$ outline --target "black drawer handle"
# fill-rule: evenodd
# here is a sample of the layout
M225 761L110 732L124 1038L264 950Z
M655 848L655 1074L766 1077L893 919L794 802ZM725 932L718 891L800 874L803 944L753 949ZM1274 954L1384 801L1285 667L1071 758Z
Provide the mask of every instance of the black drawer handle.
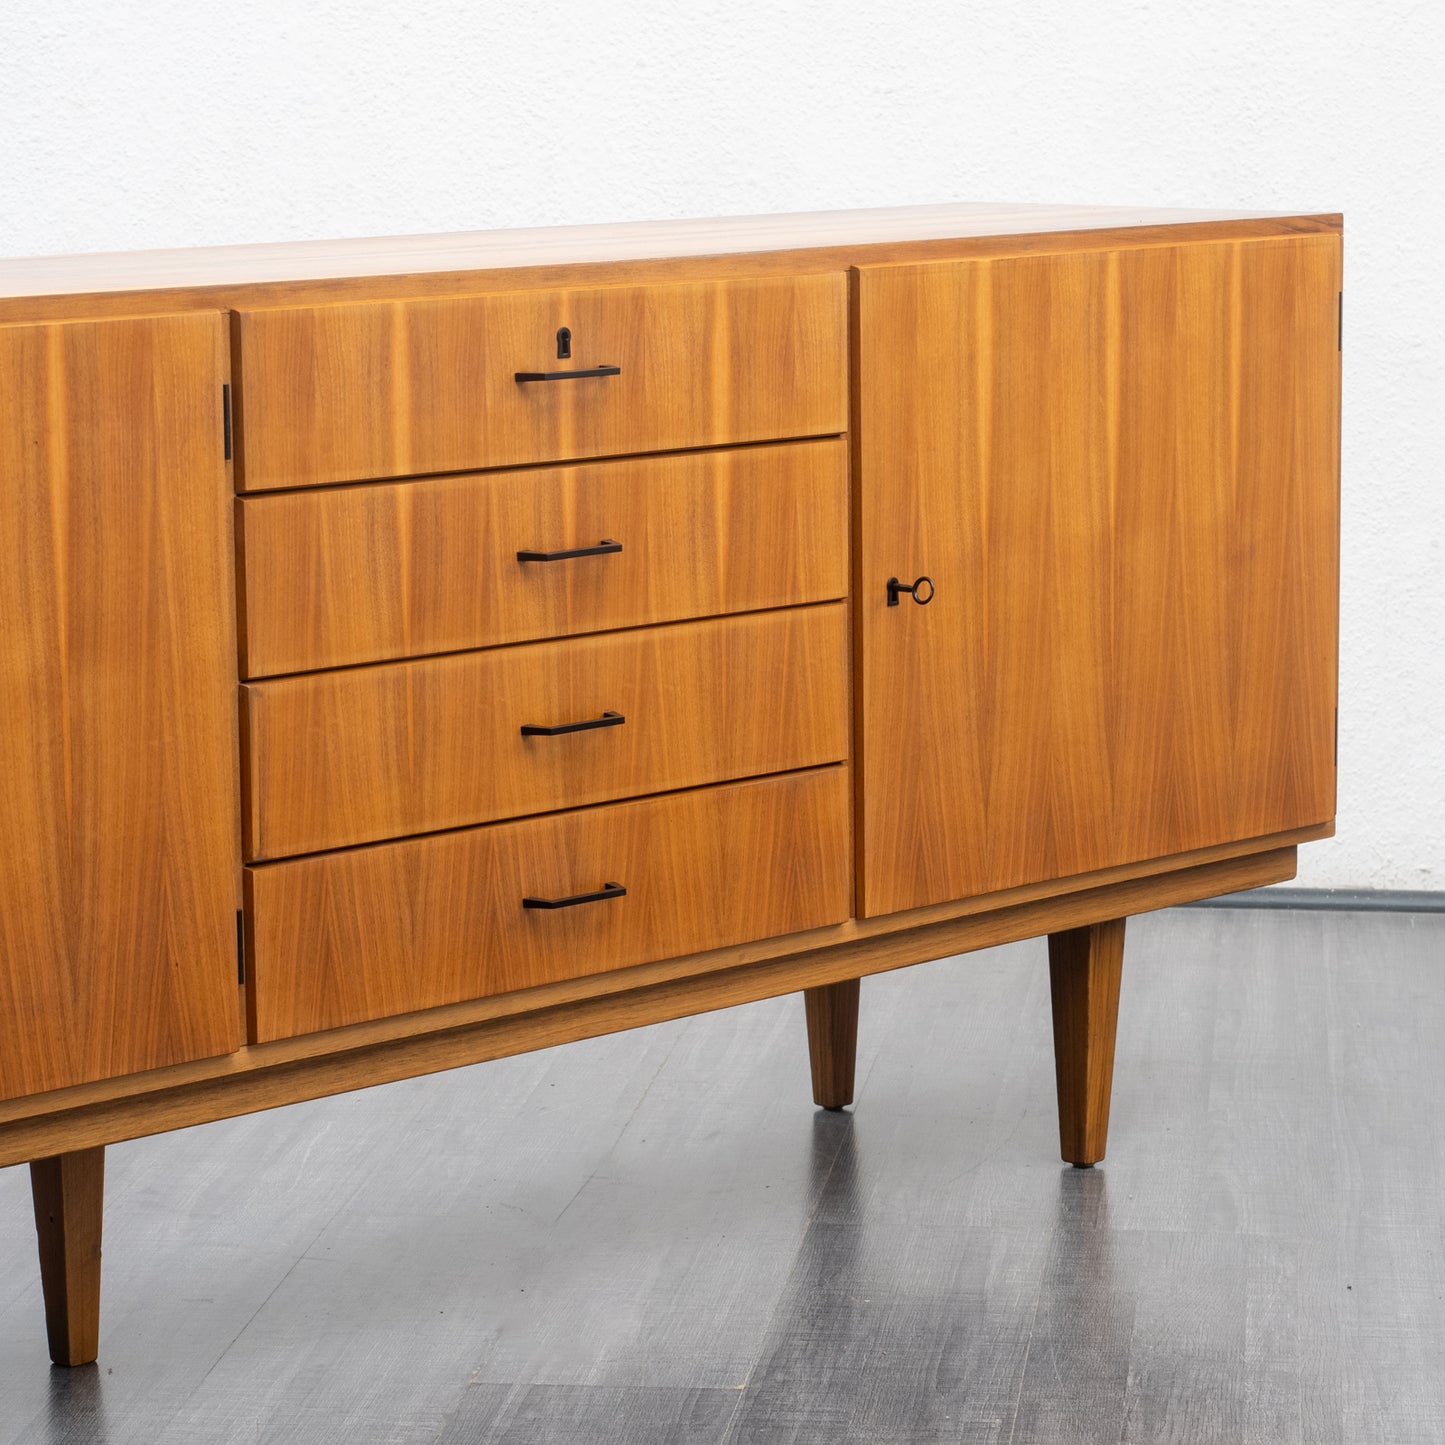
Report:
M604 539L594 546L546 552L547 551L521 550L516 553L518 562L550 562L575 558L621 553L623 548L621 543L610 539Z
M620 375L621 367L614 365L603 365L593 368L544 372L518 372L513 375L517 383L541 382L593 378Z
M520 727L520 735L525 736L554 736L622 725L626 720L624 715L614 711L604 711L600 717L576 722L549 726L527 724Z
M599 901L624 897L627 893L626 887L616 883L606 883L601 890L584 893L556 899L546 899L531 897L523 897L522 904L525 909L554 910Z
M890 577L887 582L888 606L895 607L899 605L899 593L908 593L912 595L915 602L920 605L927 605L935 596L935 588L932 579L926 576L921 576L911 584L904 584L896 577Z

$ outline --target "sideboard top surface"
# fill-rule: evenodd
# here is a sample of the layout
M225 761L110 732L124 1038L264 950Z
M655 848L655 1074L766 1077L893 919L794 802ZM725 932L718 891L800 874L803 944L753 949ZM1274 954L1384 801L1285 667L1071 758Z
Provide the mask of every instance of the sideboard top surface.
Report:
M1015 237L1020 251L1055 245L1065 235L1097 246L1105 232L1132 231L1131 242L1145 242L1156 229L1188 226L1201 238L1340 230L1340 215L1158 208L955 203L951 204L722 218L683 219L437 234L0 259L0 321L135 311L143 298L154 309L187 309L445 291L489 275L501 287L599 280L592 268L606 268L607 280L619 274L665 274L724 257L732 270L798 269L797 252L813 252L819 266L916 260L970 252Z

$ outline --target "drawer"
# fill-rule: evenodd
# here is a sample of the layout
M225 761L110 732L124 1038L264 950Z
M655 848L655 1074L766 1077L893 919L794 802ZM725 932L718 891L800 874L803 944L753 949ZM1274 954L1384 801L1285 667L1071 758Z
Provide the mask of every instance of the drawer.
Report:
M808 276L529 291L446 298L237 311L238 467L241 489L249 491L839 433L846 429L848 376L845 278L841 271Z
M832 767L245 869L252 1040L260 1042L842 922L850 913L851 859L848 770ZM565 907L526 907L524 898L553 902L591 893L605 896Z
M266 681L243 688L247 858L274 858L832 762L848 756L846 604L831 604ZM522 727L577 730L523 735Z
M237 503L244 599L242 633L243 676L256 677L839 598L847 594L848 508L846 442L828 440L597 463L575 467L468 475L251 497ZM572 557L555 555L596 547L605 540L618 550ZM518 552L546 553L552 560L518 561Z

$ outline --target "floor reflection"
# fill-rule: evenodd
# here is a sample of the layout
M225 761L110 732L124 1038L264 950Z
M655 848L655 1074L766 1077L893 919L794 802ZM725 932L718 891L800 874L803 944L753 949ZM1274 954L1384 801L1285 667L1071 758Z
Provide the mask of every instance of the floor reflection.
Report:
M1107 1230L1109 1222L1108 1197L1108 1174L1106 1168L1079 1169L1066 1165L1059 1172L1056 1220L1057 1227L1066 1230Z
M104 1371L96 1364L74 1367L52 1366L49 1374L46 1418L47 1440L53 1445L67 1445L79 1439L102 1440L109 1438L104 1399Z
M856 1273L865 1234L860 1186L860 1156L852 1111L818 1110L813 1117L812 1181L814 1186L814 1215L805 1244L805 1263L798 1282L818 1290L846 1289Z
M1107 1171L1101 1168L1081 1170L1070 1167L1060 1169L1055 1230L1045 1282L1046 1289L1068 1291L1082 1319L1101 1319L1117 1311L1120 1292L1132 1295L1132 1281L1120 1258L1120 1234L1110 1227Z

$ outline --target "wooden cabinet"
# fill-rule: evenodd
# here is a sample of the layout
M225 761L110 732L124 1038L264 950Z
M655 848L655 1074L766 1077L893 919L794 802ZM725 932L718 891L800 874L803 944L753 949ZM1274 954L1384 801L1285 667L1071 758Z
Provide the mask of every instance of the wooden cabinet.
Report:
M66 1364L95 1356L103 1146L136 1136L787 992L802 992L816 1103L851 1103L860 977L1010 940L1048 934L1063 1157L1084 1166L1103 1158L1126 915L1293 876L1296 846L1333 832L1339 401L1340 218L949 208L281 249L0 263L0 777L9 810L0 848L0 1165L31 1160L52 1351Z
M862 912L872 916L1325 822L1334 816L1338 494L1339 250L1333 237L1313 236L860 269L857 280L859 567ZM888 579L926 575L935 590L926 605L888 590Z

